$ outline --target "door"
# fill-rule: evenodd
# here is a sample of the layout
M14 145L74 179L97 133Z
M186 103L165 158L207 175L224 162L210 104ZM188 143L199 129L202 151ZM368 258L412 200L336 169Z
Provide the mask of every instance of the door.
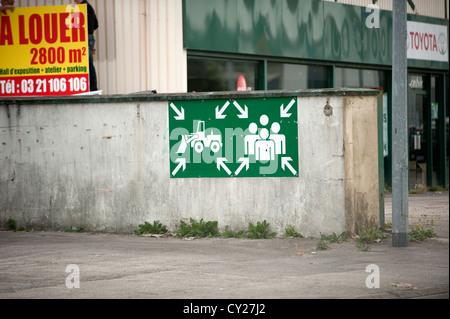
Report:
M427 185L427 141L427 125L425 109L426 101L426 92L423 88L423 77L414 75L408 77L409 88L408 95L408 123L409 145L409 189L423 190Z

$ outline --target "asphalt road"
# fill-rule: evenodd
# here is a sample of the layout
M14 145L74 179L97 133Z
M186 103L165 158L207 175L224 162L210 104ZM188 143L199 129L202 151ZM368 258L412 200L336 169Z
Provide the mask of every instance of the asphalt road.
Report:
M438 237L421 243L412 242L406 248L393 248L389 238L372 245L368 252L357 249L355 240L332 244L325 250L317 250L318 239L302 238L280 238L268 240L234 239L213 238L188 240L176 238L153 238L130 235L55 232L22 232L0 231L0 299L177 299L189 305L189 300L215 299L219 300L244 299L260 300L271 299L344 299L449 298L449 192L412 195L409 202L410 212L410 225L420 222L427 228L433 219ZM386 196L386 222L391 219L391 198Z

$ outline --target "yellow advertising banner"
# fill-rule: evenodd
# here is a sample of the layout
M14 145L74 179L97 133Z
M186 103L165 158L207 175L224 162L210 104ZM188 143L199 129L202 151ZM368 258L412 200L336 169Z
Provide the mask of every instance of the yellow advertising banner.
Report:
M12 11L8 9L0 12L0 97L70 95L89 92L89 62L87 16L87 8L84 4L80 5L30 7L16 8Z

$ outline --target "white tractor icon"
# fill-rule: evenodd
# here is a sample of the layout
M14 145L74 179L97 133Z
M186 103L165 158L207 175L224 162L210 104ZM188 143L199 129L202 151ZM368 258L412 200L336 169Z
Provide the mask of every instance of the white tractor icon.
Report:
M205 121L199 121L197 127L197 131L189 135L183 135L180 146L177 152L179 154L184 154L189 143L194 149L197 153L202 153L205 147L210 148L210 150L217 154L223 145L221 139L221 135L214 135L212 129L210 135L206 135L205 125Z

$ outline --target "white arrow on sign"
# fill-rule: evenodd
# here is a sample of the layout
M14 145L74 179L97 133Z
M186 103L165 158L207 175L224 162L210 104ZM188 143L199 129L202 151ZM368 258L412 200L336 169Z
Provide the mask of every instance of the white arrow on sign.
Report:
M242 162L241 163L240 167L236 170L235 175L235 176L239 175L239 174L244 167L246 167L247 172L248 171L250 162L249 158L240 158L238 162Z
M184 109L185 108L181 107L181 111L177 109L177 108L172 102L170 105L173 110L177 113L177 115L175 118L174 116L175 120L179 121L180 120L184 120L185 118L185 114Z
M238 110L238 111L242 114L237 116L241 119L247 119L248 117L248 108L245 104L245 109L241 109L243 108L236 102L238 101L234 101L233 103Z
M292 99L292 100L286 108L284 108L284 103L280 108L280 117L283 118L289 118L292 114L293 113L288 113L291 108L294 104L295 103L295 99Z
M228 174L229 175L231 175L232 172L229 169L224 163L228 161L227 160L226 158L217 158L216 162L217 164L217 169L220 171L221 166Z
M172 173L173 177L174 176L177 174L181 167L183 167L183 171L187 170L186 169L186 159L184 158L180 158L174 161L177 163L179 163Z
M288 168L293 174L294 175L298 174L297 173L295 169L288 163L293 160L291 159L293 158L287 157L283 157L282 160L282 164L281 162L282 168L284 171L287 166Z
M228 107L230 103L228 100L220 110L219 111L219 106L216 107L216 119L225 119L227 115L223 115L224 112Z

